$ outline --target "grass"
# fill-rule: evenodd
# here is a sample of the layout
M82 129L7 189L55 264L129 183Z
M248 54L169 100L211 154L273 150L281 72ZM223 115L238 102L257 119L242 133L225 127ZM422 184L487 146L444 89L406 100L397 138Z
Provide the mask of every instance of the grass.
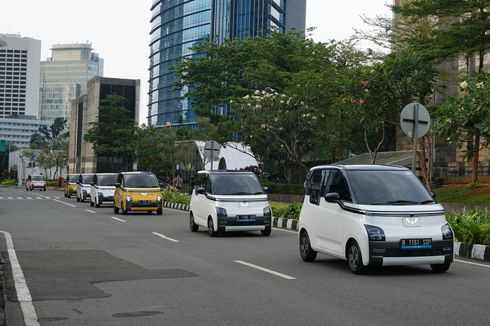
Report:
M473 188L465 185L451 185L449 186L443 186L432 189L432 190L436 195L437 201L441 203L456 203L482 205L486 205L490 204L490 185L481 185Z

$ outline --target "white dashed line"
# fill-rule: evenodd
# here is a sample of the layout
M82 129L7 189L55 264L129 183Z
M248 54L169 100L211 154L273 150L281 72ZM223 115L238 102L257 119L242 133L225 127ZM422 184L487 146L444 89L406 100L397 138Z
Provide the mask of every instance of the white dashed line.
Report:
M156 232L152 232L152 234L153 234L164 239L168 240L172 242L178 243L179 241L168 237Z
M32 298L25 279L23 272L21 268L16 254L11 236L8 232L0 231L2 233L5 235L10 264L11 264L13 278L15 286L17 297L21 307L22 312L24 317L24 321L27 326L39 326L38 318L34 307L32 302Z
M288 230L280 228L273 227L275 228L272 229L285 232L297 234L298 232L296 231Z
M268 269L260 266L245 262L243 261L237 260L233 262L253 268L272 274L288 280L292 280L296 279L296 278Z
M86 211L93 214L96 214L96 212L92 210L87 209Z
M120 222L125 222L123 223L127 222L127 221L120 219L116 217L111 216L111 218Z
M61 201L61 200L54 199L52 200L72 207L77 207L77 206L72 204Z
M12 200L14 198L12 197L7 197L7 199Z
M21 200L25 199L22 197L16 197L17 199Z
M466 261L455 259L454 260L454 261L467 264L474 265L482 267L490 268L490 265L479 264L477 263Z

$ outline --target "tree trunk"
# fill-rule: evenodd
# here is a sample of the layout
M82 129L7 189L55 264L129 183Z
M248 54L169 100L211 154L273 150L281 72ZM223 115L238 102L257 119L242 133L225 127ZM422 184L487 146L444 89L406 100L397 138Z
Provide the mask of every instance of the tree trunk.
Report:
M426 136L423 137L419 139L419 146L420 150L418 151L419 157L419 162L421 169L422 176L423 182L425 186L428 191L431 191L430 178L429 180L425 151L425 138Z
M472 171L472 175L471 182L473 183L477 183L478 181L478 165L479 157L480 137L480 133L477 129L474 136L473 153Z

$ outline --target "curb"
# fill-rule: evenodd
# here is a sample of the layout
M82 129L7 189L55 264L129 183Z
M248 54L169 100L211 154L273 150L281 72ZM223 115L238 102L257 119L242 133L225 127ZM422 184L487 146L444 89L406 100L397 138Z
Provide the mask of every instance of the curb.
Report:
M483 261L490 261L490 246L477 244L472 245L469 249L465 243L455 242L454 247L454 251L456 256L458 256L470 258ZM469 252L469 255L466 253Z
M274 217L273 220L273 227L281 228L296 231L298 230L298 220L292 219L282 218L278 217ZM163 202L163 207L173 209L185 211L189 211L189 205L177 203L169 202Z

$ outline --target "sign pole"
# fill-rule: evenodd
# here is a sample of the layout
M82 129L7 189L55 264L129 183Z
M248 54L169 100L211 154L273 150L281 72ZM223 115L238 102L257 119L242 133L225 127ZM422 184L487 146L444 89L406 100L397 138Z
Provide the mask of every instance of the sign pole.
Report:
M417 104L416 103L413 112L413 117L414 121L413 126L413 134L412 132L413 138L413 148L412 167L412 171L415 175L416 169L417 149L418 145L417 141L418 125L418 121L419 105Z
M213 171L214 155L214 141L211 141L211 154L212 152L211 157L211 171Z

